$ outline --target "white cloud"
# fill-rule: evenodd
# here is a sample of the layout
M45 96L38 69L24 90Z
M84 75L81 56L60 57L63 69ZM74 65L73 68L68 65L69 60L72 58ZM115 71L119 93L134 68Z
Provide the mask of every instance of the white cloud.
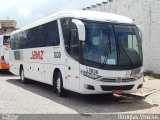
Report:
M18 10L19 13L24 16L29 16L31 13L31 9L26 8L22 8Z

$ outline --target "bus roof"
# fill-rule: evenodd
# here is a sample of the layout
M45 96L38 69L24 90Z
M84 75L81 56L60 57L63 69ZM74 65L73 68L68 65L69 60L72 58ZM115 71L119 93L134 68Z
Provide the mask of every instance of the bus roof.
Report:
M54 20L58 18L69 17L80 19L90 20L97 21L110 22L115 23L119 23L134 24L134 21L131 19L127 17L111 13L102 12L96 11L78 10L72 10L70 11L64 11L54 14L51 15L47 17L43 18L28 25L27 25L20 29L13 32L12 34L25 30L31 28L41 25Z

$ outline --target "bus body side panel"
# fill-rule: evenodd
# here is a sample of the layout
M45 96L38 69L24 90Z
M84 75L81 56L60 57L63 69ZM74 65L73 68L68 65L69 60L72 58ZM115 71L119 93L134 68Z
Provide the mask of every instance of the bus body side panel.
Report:
M10 63L11 67L10 71L14 74L19 75L20 67L20 65L22 65L24 70L25 77L30 79L48 84L52 85L53 83L53 78L54 70L57 68L61 71L63 79L64 77L64 71L63 58L57 58L54 57L54 53L59 53L59 51L62 55L60 56L63 56L63 54L60 50L60 47L53 47L53 46L51 47L34 48L19 50L15 50L11 52L11 58Z
M10 68L10 72L16 75L20 75L19 74L20 63L19 62L15 60L15 53L14 55L15 51L14 50L10 50L9 54L10 52L9 64Z
M14 74L15 75L19 75L19 71L20 63L14 61L10 61L10 72Z
M63 73L64 69L63 71L64 66L63 61L63 53L61 49L60 44L59 46L55 46L45 47L43 50L43 60L39 62L41 63L39 64L43 64L43 70L44 68L43 75L43 81L45 81L45 83L50 84L52 85L53 83L53 75L55 71L56 68L59 69L62 75L63 78Z

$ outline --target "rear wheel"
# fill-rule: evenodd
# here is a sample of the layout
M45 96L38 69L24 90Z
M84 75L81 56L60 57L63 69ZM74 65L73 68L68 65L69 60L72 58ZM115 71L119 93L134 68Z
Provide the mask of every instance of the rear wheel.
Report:
M60 72L58 72L58 76L56 82L56 91L58 95L58 96L63 97L65 96L65 89L63 87L63 81L62 76Z
M23 84L26 84L27 82L26 78L24 76L24 71L23 66L20 70L20 79Z

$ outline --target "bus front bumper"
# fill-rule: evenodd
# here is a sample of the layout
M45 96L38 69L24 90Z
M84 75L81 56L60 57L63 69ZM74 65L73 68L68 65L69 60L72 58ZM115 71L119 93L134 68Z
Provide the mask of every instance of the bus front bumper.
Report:
M105 94L109 93L107 94L113 93L111 94L117 93L121 94L126 93L131 93L138 92L143 87L143 83L144 79L142 76L140 79L136 80L133 82L127 82L119 83L103 82L87 78L88 77L82 77L84 78L80 80L80 93L83 94Z

